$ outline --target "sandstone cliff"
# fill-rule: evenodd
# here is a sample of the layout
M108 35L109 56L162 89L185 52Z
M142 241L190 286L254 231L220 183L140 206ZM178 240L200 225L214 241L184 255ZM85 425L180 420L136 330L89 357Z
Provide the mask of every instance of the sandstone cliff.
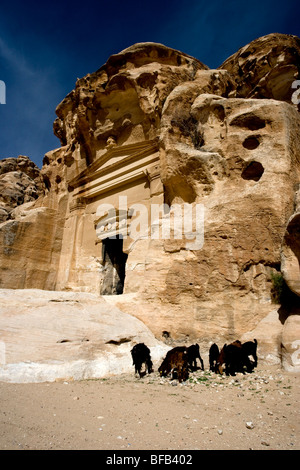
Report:
M299 78L300 48L300 39L296 36L280 34L271 34L255 40L243 47L224 62L219 69L225 69L235 78L236 86L234 92L234 96L245 98L270 98L291 103L291 98L295 89L290 85Z
M62 146L46 154L41 172L46 191L29 207L20 208L14 219L5 221L0 225L1 263L1 287L55 289L119 295L105 295L106 300L143 321L159 339L163 334L178 341L223 342L242 337L259 340L261 357L281 360L283 344L287 363L299 368L299 361L295 354L300 331L290 325L298 325L299 259L297 192L300 180L300 117L297 105L291 101L294 81L300 78L300 39L294 36L273 34L256 40L241 49L214 71L196 59L180 52L155 43L137 44L113 56L98 70L77 81L75 88L58 106L54 130ZM195 217L188 236L176 237L174 227L182 222L178 214L169 212L174 206L182 208L202 209L199 226ZM282 305L274 303L274 279L284 280L295 295ZM170 237L155 236L171 214L174 222ZM137 236L133 236L142 208L147 208L147 215ZM156 203L162 210L162 217L151 218L151 209ZM98 211L106 203L117 209L113 215ZM111 234L128 234L122 241L107 242Z
M153 334L141 321L109 305L97 295L84 293L43 291L35 289L13 290L0 289L1 327L0 358L0 381L17 383L54 381L58 379L79 380L103 377L134 371L130 351L134 344L144 341L151 349L153 362L160 361L167 351L167 346L156 340Z

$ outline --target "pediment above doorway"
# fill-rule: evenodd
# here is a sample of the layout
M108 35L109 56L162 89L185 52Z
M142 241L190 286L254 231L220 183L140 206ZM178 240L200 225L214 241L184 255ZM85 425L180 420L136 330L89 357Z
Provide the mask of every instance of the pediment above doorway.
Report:
M73 189L73 197L89 199L111 190L117 187L147 175L147 169L152 166L159 163L158 140L153 140L140 142L133 144L121 146L112 146L103 154L83 171L75 178L69 182L69 187Z

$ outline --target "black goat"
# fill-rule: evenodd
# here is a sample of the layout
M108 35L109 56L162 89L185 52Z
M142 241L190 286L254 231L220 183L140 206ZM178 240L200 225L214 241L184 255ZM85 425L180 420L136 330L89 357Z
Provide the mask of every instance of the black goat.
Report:
M252 356L254 360L253 365L253 367L257 367L257 341L255 338L254 341L248 341L242 344L242 348L247 357Z
M177 357L177 353L186 353L186 347L184 346L177 346L167 352L167 353L158 370L161 376L166 376L171 372L173 363ZM187 361L187 354L186 356L185 355Z
M161 376L167 376L170 372L172 380L177 378L179 382L185 381L189 378L188 365L188 361L187 348L183 346L182 347L178 346L168 351L161 365L158 370Z
M204 364L200 354L200 348L198 344L195 344L188 347L184 346L178 346L169 351L166 356L159 369L160 375L167 376L170 371L170 358L172 355L172 362L173 360L173 355L176 353L181 353L186 352L186 357L188 368L192 371L197 370L197 358L200 361L202 370L204 370Z
M138 343L132 348L131 353L133 361L133 365L135 366L135 371L136 375L138 372L140 379L148 370L149 375L153 370L153 366L151 358L150 349L143 343ZM146 369L144 373L141 372L142 366L144 363L145 365L145 369Z
M225 344L223 347L219 357L218 361L222 366L221 362L226 363L225 364L225 371L226 375L230 375L235 376L237 372L245 373L245 366L247 372L252 373L253 367L247 355L243 349L242 344L238 339L236 341L228 345ZM220 355L221 357L223 353L223 357L222 361L220 360Z
M201 369L204 370L204 364L202 359L200 355L200 349L198 344L197 343L188 347L187 350L188 360L189 368L193 371L197 370L197 360L198 358L201 364Z

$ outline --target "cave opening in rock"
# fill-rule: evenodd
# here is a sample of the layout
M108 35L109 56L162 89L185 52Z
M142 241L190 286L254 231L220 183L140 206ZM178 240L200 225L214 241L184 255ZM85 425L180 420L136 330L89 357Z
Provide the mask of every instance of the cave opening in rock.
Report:
M124 289L125 275L126 267L126 263L128 255L123 252L123 238L118 236L115 238L110 238L104 239L102 243L103 251L103 255L104 275L103 282L101 288L100 295L111 295L122 294Z
M251 161L243 171L241 175L242 178L246 180L250 180L259 181L262 176L264 172L264 168L260 162L255 161Z

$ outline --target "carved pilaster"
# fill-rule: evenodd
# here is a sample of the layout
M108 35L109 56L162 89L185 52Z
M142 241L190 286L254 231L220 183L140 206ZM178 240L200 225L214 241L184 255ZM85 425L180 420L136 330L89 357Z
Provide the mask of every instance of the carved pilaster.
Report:
M77 211L75 210L85 209L86 207L86 202L85 198L81 198L80 197L73 199L70 203L69 208L70 212Z
M146 169L145 173L149 182L150 188L150 197L163 193L163 185L160 178L160 171L159 162L151 167Z

